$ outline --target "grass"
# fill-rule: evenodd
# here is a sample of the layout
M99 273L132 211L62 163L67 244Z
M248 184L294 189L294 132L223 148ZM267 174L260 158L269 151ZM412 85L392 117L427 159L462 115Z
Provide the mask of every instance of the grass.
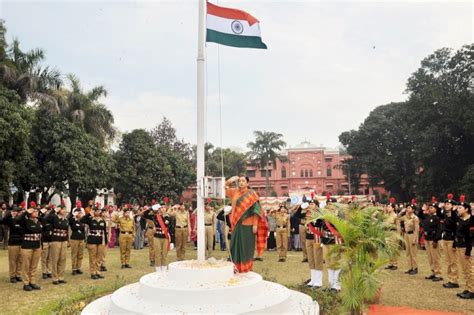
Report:
M9 301L0 305L0 314L50 314L59 309L83 300L90 300L113 291L122 285L138 281L142 276L155 270L148 265L148 248L140 250L132 250L131 261L132 269L120 269L119 250L116 248L107 250L107 264L108 272L102 273L107 277L103 280L91 280L88 271L88 258L86 249L82 270L86 273L80 276L71 276L70 255L68 254L66 273L67 284L56 286L51 284L51 280L38 280L43 290L30 292L24 292L21 284L9 284L7 251L0 249L0 289L2 301ZM442 289L442 282L433 282L423 279L429 272L425 251L419 251L419 274L415 276L410 276L403 273L407 269L405 256L401 257L399 269L395 271L388 271L383 273L382 278L383 286L380 304L396 306L407 306L420 309L460 312L466 314L474 314L474 301L457 299L456 294L461 289ZM295 289L305 290L300 284L309 278L309 270L307 264L301 263L302 252L289 252L287 263L277 263L277 252L266 252L263 256L264 262L255 262L254 270L262 275L265 279L277 282ZM338 314L336 307L338 301L337 296L320 292L309 291L304 291L315 297L326 310L325 315ZM196 259L196 251L189 245L186 254L186 259ZM226 253L219 250L213 252L216 258L223 258ZM176 256L175 251L170 251L169 262L174 261ZM74 314L72 310L63 313Z

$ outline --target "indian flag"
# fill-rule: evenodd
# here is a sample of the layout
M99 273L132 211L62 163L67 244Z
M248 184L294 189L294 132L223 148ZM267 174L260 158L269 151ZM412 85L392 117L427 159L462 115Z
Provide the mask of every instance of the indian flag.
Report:
M248 48L254 48L267 49L267 46L262 42L259 21L251 15L243 11L235 9L221 7L207 2L207 31L206 42L213 42L228 46Z

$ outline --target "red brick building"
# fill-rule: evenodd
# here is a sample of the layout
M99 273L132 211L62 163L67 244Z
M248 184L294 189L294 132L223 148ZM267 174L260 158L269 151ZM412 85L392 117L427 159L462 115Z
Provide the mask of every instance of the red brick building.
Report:
M343 173L342 169L336 167L351 156L342 154L337 150L330 150L324 147L318 147L308 142L304 142L299 145L288 149L284 153L287 157L287 161L283 163L278 160L275 168L270 162L266 169L260 169L250 164L247 167L247 174L250 179L251 188L256 189L261 196L266 196L266 188L265 175L268 170L270 186L278 196L287 196L292 191L308 190L308 192L314 191L317 195L324 195L327 191L333 195L340 195L349 194L349 184ZM367 177L363 176L361 180L361 184L358 191L351 190L351 194L371 194L374 192L369 188Z

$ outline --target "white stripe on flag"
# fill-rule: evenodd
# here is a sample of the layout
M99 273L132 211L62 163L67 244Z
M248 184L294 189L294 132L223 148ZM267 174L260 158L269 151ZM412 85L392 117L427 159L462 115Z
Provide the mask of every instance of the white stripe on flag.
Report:
M236 20L224 18L208 14L207 13L207 28L223 33L242 36L254 36L261 37L261 33L259 23L255 23L254 25L250 26L246 20ZM242 24L243 28L243 33L237 34L232 31L232 22L238 21Z

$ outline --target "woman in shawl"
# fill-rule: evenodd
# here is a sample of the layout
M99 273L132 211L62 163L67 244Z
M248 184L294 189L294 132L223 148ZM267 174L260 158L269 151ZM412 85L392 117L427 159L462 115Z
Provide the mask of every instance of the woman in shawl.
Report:
M256 249L257 257L262 254L265 248L268 230L268 225L265 214L260 205L258 194L249 187L249 181L248 177L242 176L235 176L226 181L226 196L232 199L232 211L230 215L232 232L230 248L231 254L231 258L239 273L251 271L253 266L253 256ZM231 188L230 185L238 181L238 188Z

